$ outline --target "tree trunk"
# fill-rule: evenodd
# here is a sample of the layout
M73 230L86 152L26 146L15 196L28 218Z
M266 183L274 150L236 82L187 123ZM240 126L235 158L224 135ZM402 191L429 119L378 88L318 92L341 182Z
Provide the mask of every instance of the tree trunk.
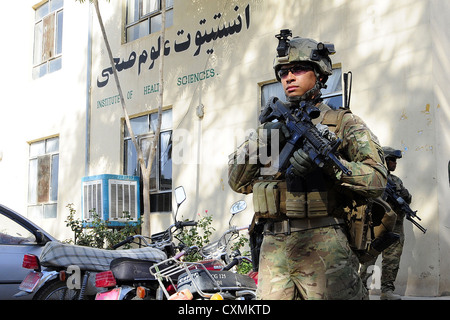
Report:
M160 100L158 110L158 122L154 138L150 149L149 147L148 164L146 165L142 150L138 144L130 123L125 101L115 65L111 49L100 12L98 0L92 0L94 5L104 41L107 50L119 96L121 101L121 105L123 110L126 124L137 153L139 165L141 169L143 184L143 224L142 235L150 236L151 231L150 216L150 177L153 160L155 157L159 139L161 124L163 100L163 84L164 52L163 49L160 58L159 83L159 94ZM165 36L165 22L166 18L165 5L166 1L162 0L162 19L161 44L162 48L164 48Z

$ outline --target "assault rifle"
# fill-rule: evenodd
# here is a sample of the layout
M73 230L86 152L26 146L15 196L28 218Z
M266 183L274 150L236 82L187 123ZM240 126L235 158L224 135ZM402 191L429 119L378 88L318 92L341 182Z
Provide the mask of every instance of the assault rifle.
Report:
M410 221L420 230L424 233L426 233L426 229L413 219L416 218L421 221L421 220L416 214L417 210L413 211L403 198L401 197L397 194L395 184L390 180L392 179L388 179L385 191L387 196L390 201L395 203L406 215L406 219Z
M286 172L287 176L291 174L292 166L289 161L295 151L301 147L319 167L323 167L325 163L332 162L345 174L351 176L352 172L340 162L336 155L336 151L342 141L336 138L332 139L326 130L321 131L310 121L320 116L320 110L311 102L303 102L292 114L289 107L288 107L276 97L271 97L266 107L262 112L259 118L261 123L276 120L285 122L290 132L290 137L281 151L278 160L278 165L275 169L279 172Z

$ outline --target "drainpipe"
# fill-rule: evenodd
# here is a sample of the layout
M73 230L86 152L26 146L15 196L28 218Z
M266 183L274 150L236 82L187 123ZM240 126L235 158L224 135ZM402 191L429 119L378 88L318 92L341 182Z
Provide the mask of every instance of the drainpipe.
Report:
M93 7L92 3L89 3L89 10L88 33L87 53L86 70L86 112L85 110L86 115L85 134L85 176L89 176L90 158L90 133L91 111L91 89L92 55L92 31L93 11Z

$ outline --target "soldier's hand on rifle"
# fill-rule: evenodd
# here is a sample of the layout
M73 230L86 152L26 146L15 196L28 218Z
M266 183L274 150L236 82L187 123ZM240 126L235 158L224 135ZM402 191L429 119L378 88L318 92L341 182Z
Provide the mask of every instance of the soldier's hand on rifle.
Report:
M305 176L314 169L316 165L314 163L311 159L306 152L301 149L298 149L298 150L294 152L292 157L290 158L290 162L292 165L292 170L295 175L300 177L304 177Z
M282 122L268 122L264 124L263 125L263 129L266 130L267 138L267 144L270 145L272 141L273 136L272 135L272 131L270 130L278 130L279 144L283 145L290 136L290 133L288 127Z

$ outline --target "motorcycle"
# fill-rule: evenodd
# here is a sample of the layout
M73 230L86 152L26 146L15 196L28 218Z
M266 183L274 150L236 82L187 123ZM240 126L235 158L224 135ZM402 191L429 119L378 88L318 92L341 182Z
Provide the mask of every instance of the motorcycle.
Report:
M25 254L22 267L32 269L19 286L19 292L15 294L16 297L28 294L35 293L33 300L75 300L94 299L99 290L95 285L95 278L98 273L109 270L111 262L117 259L126 261L130 259L155 263L163 261L175 253L175 245L169 241L171 230L159 233L151 236L151 243L147 242L148 237L140 235L132 236L112 247L116 249L126 244L136 243L140 248L121 250L109 250L66 244L56 241L48 242L39 256ZM177 200L178 208L185 199L184 190L181 186L175 190L175 194L181 194L181 199ZM195 222L189 221L177 224L177 228L195 224Z
M127 300L134 299L135 297L151 299L156 299L160 295L159 284L153 275L150 275L149 268L159 261L127 258L118 258L111 261L109 270L95 274L95 285L98 291L94 300ZM171 225L167 230L157 236L165 238L164 242L168 242L170 238L171 253L175 253L175 249L179 249L183 247L182 245L174 246L173 239L175 231L187 226L194 226L194 221L182 222L178 221L177 223Z
M109 270L97 273L95 277L95 285L97 288L96 300L129 300L137 297L151 299L155 299L160 295L159 284L155 278L149 272L149 268L154 264L160 262L148 260L127 258L118 258L111 261ZM174 218L175 223L169 226L167 230L153 235L151 238L153 246L164 251L168 257L176 256L177 252L182 250L185 246L181 241L177 245L173 242L177 232L185 227L197 225L195 221L177 221L177 216L178 210L181 204L186 198L183 187L180 187L175 190L175 196L177 204L177 209Z
M228 255L229 243L238 236L240 231L244 230L248 230L249 226L237 227L231 225L231 221L237 213L243 211L246 207L245 201L239 201L231 207L232 216L229 222L229 229L225 231L218 240L207 245L199 250L200 255L205 259L199 262L189 262L181 260L182 253L177 257L173 257L154 265L150 267L150 273L156 277L165 296L169 300L213 299L218 300L248 300L256 298L257 278L257 273L253 271L246 275L230 270L244 261L252 263L250 258L241 255L240 250L235 250ZM176 285L177 291L173 294L166 289L166 283L172 279L176 274L178 277Z

